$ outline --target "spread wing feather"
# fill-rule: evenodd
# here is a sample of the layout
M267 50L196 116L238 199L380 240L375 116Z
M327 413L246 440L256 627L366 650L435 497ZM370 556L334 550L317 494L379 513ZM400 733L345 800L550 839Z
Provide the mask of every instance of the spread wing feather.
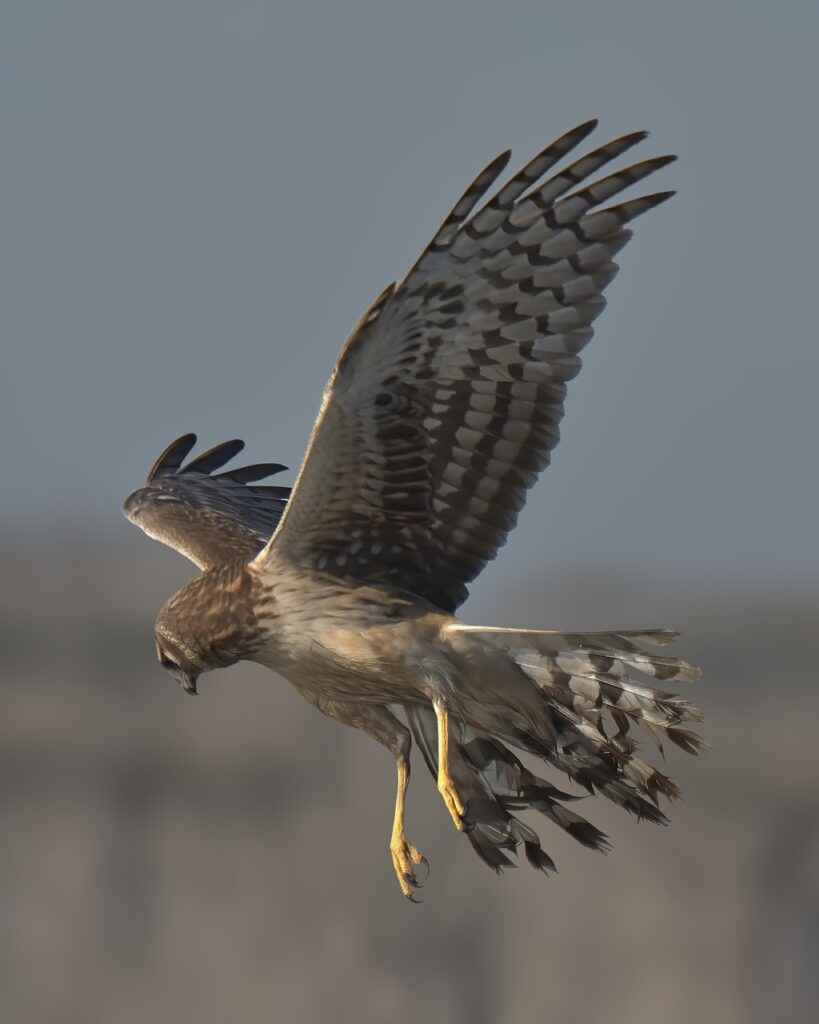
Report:
M202 569L244 558L249 561L263 547L277 526L290 493L290 487L247 486L287 468L276 463L255 464L212 475L242 451L245 442L237 439L216 446L183 465L196 442L195 434L186 434L173 442L159 457L149 472L146 485L129 496L123 506L124 515L149 535L184 554Z
M613 258L631 236L626 224L671 196L670 191L648 195L601 210L596 208L675 159L669 156L646 160L587 184L587 177L646 137L640 131L605 144L541 181L596 125L593 121L577 127L546 148L473 213L507 163L508 153L495 159L467 189L406 278L383 293L354 330L329 381L291 502L271 543L259 557L262 561L272 548L305 565L371 581L392 583L451 611L466 598L466 586L494 556L513 527L526 496L558 441L567 383L580 369L580 353L592 336L592 323L604 306L603 292L618 270Z

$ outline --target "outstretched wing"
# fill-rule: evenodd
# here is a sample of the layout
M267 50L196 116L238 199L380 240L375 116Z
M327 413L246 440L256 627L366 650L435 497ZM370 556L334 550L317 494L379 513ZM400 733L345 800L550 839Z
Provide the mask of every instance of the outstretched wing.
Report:
M671 191L648 195L597 211L596 207L674 160L669 156L646 160L585 185L590 175L646 137L644 132L626 135L575 160L540 184L536 183L593 130L595 120L572 130L538 154L473 215L472 211L507 164L508 152L491 162L464 194L407 277L384 292L352 333L333 372L288 509L262 560L272 546L304 565L368 580L390 582L450 610L466 598L466 587L503 544L531 487L558 441L567 383L580 370L580 353L592 336L591 324L604 307L603 291L618 270L613 258L631 236L626 224L671 196Z
M146 485L130 495L122 506L125 516L151 536L184 554L202 569L242 558L249 561L261 550L278 525L290 492L290 487L249 485L287 468L275 463L256 464L212 475L245 448L242 440L224 442L183 465L196 441L196 434L187 434L174 441L160 456L149 473Z

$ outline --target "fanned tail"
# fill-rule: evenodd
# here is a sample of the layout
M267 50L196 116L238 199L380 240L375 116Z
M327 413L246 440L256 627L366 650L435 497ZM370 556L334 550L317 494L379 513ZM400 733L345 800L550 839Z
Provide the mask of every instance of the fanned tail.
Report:
M663 735L690 754L700 753L704 745L700 736L685 727L686 723L703 721L703 714L689 702L672 693L634 680L629 673L637 672L662 682L688 683L697 681L702 673L698 668L680 659L645 651L640 644L663 646L677 638L678 634L666 629L633 631L578 633L458 626L453 629L474 634L507 651L547 698L572 712L570 719L582 732L588 733L590 727L603 738L609 738L606 722L607 713L617 730L609 740L614 747L629 754L635 747L629 735L632 723L640 725L662 751Z
M513 864L508 855L523 844L528 861L542 870L554 870L554 861L542 850L536 833L516 816L519 811L537 810L585 846L605 852L610 848L607 837L566 804L576 799L529 771L506 745L515 746L539 756L589 793L598 792L639 818L666 825L668 819L659 807L659 798L677 799L680 790L666 775L637 756L632 726L639 725L662 752L665 737L692 755L706 748L701 738L687 726L704 718L699 710L677 695L633 678L636 673L664 682L694 682L701 671L683 660L646 650L645 646L664 646L678 637L672 630L615 631L583 633L474 627L458 623L449 629L507 653L543 697L530 728L498 715L486 731L457 722L450 748L450 770L466 803L468 836L480 858L497 870ZM410 726L433 774L437 772L435 713L425 707L407 709Z

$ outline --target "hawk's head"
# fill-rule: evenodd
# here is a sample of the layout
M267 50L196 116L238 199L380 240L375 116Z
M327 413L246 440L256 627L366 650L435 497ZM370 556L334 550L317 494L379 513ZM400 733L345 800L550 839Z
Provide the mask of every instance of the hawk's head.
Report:
M160 665L172 674L185 692L193 695L197 694L197 681L200 674L207 670L193 653L188 644L181 638L172 638L157 628L155 634L157 655Z
M252 580L243 563L231 566L221 566L207 571L188 583L166 602L160 612L155 625L156 650L160 664L174 676L186 693L196 694L198 676L215 668L226 667L252 655L258 646L260 631L253 607Z

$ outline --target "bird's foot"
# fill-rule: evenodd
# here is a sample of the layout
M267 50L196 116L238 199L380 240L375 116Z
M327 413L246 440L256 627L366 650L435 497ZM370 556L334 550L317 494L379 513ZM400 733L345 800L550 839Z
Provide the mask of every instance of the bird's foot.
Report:
M401 891L411 902L420 902L416 896L413 890L422 886L429 871L429 865L427 859L409 842L404 834L401 832L393 835L390 845L390 850L394 868ZM426 873L422 881L418 880L414 866L423 865Z

